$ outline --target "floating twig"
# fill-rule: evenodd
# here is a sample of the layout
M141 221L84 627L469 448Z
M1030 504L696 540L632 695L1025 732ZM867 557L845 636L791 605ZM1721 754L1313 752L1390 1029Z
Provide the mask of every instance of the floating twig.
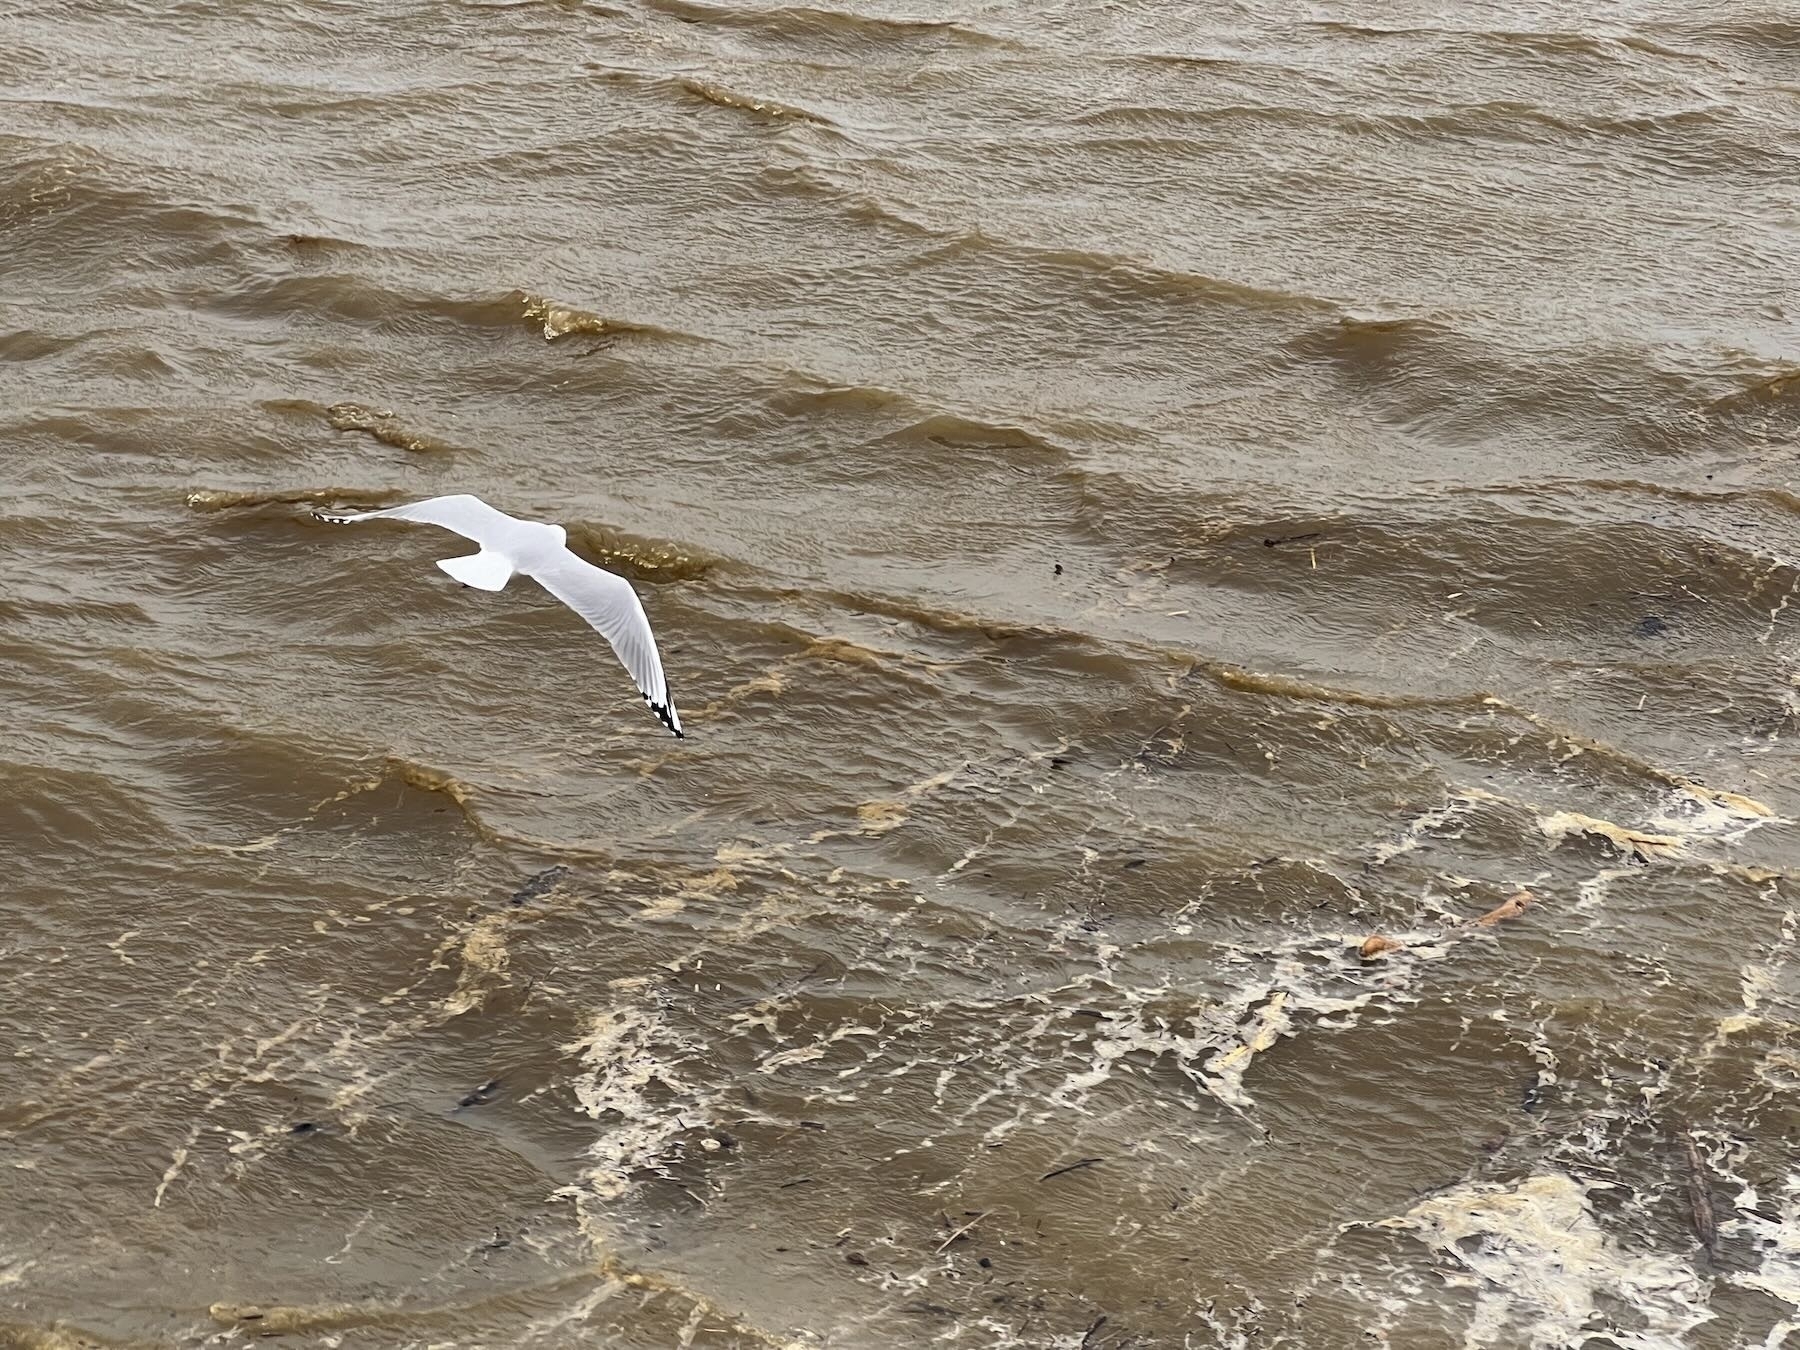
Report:
M1716 1257L1718 1238L1717 1218L1711 1190L1711 1174L1690 1132L1680 1128L1675 1134L1685 1153L1689 1171L1687 1188L1692 1214L1692 1225L1696 1235L1709 1256Z
M1081 1159L1071 1164L1050 1171L1040 1177L1039 1181L1045 1181L1068 1173L1095 1165L1105 1161L1103 1158L1094 1157Z
M965 1235L987 1215L989 1211L982 1211L977 1213L968 1222L957 1228L936 1248L934 1254L941 1254L956 1241Z

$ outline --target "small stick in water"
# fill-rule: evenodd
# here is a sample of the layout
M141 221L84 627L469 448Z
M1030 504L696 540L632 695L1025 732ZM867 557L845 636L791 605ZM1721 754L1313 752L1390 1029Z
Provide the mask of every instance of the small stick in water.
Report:
M934 1254L940 1254L975 1227L986 1215L988 1211L982 1211L977 1213L967 1222L954 1230L936 1249Z
M1082 1159L1070 1164L1048 1172L1039 1178L1040 1181L1045 1181L1067 1173L1101 1163L1104 1159L1096 1157Z
M1692 1213L1692 1225L1695 1233L1708 1255L1715 1258L1717 1254L1718 1232L1716 1213L1711 1191L1711 1174L1690 1132L1681 1128L1675 1135L1683 1148L1688 1165L1688 1192Z

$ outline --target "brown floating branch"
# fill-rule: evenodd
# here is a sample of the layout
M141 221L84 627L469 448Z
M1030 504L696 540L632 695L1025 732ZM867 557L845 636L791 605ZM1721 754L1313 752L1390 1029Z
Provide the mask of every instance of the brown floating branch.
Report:
M1489 928L1524 914L1537 903L1537 898L1527 889L1521 889L1473 921L1473 927ZM1406 942L1373 932L1358 943L1350 939L1355 944L1358 956L1364 961L1376 960L1390 952L1406 949Z
M1094 1157L1081 1159L1073 1163L1053 1170L1042 1175L1038 1181L1045 1181L1068 1173L1095 1165L1105 1161L1103 1158Z
M1520 890L1476 920L1476 925L1482 927L1491 927L1505 920L1520 916L1535 903L1535 897L1527 890Z

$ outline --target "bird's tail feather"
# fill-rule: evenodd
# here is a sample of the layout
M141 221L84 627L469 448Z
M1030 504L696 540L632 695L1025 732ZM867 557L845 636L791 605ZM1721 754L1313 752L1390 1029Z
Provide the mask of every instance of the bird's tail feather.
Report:
M498 554L484 550L476 554L438 561L437 565L452 577L464 585L488 591L501 591L513 575L514 569L508 561Z

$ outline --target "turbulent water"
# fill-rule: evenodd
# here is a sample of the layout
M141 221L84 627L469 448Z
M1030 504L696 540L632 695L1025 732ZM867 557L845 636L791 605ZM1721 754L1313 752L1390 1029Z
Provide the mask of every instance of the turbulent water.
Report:
M1800 600L1800 18L1764 3L1200 5L1001 0L14 1L0 10L0 904L0 1344L645 1347L1778 1347L1800 1342ZM667 737L595 634L527 581L496 595L460 589L430 565L467 547L422 526L320 527L309 511L463 491L569 529L572 546L639 587L690 735Z

